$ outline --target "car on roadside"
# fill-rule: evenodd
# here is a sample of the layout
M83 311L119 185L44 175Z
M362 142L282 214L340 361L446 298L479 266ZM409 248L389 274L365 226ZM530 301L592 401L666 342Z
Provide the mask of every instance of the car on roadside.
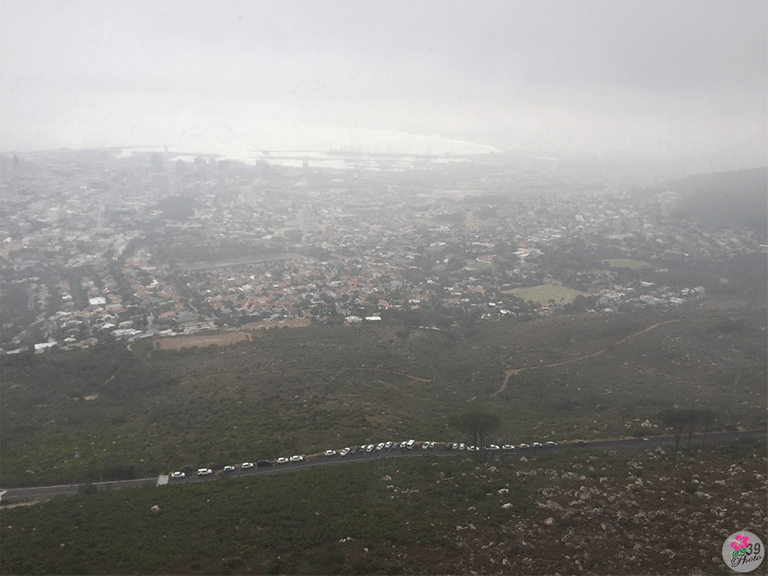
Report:
M502 446L501 449L507 451L511 451L515 450L515 446L510 444L506 444Z
M459 443L458 448L460 451L464 451L466 449L466 445L463 443Z
M277 459L277 463L280 464L285 464L289 462L289 459L284 457L280 457Z
M369 445L367 445L365 451L366 453L370 453L374 451L375 446L372 444Z
M380 443L376 445L375 449L376 451L380 451L385 447L385 443Z
M230 465L227 465L223 467L223 472L233 472L235 471L235 467Z
M245 462L241 464L241 469L249 469L254 467L254 464L250 462Z
M329 449L325 451L325 456L327 457L331 457L336 455L337 454L335 450Z
M540 448L544 446L541 443L537 442L533 442L532 445L533 448Z
M584 445L588 443L585 440L581 439L576 439L575 441L574 439L574 444L579 445Z
M298 462L300 462L304 460L304 457L301 455L294 455L289 458L289 461L293 463Z
M487 451L497 451L500 449L498 445L495 445L491 444L492 445L488 445L486 448Z
M356 445L350 448L350 452L352 455L356 455L360 449L359 446Z
M213 471L209 468L201 468L197 470L197 475L200 476L204 476L213 474Z
M519 443L519 448L522 449L527 449L531 447L529 445L525 443L521 443L520 445Z
M258 468L272 466L273 462L269 460L264 459L262 460L257 461L256 465Z
M347 456L350 452L350 448L348 447L344 447L340 452L340 456L344 457Z
M394 442L390 448L390 450L396 450L401 447L399 442Z
M391 441L387 441L384 446L385 449L389 450L392 448L393 444L393 442Z
M553 441L547 441L545 444L545 446L550 447L556 447L558 446L557 442Z
M183 478L185 477L185 473L181 471L174 471L170 476L175 479L176 478Z

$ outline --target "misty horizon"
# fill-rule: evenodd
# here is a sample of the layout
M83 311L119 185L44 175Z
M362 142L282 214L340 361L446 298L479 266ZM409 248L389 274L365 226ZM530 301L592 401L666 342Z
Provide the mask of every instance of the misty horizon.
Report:
M444 153L492 150L606 158L628 158L677 165L679 174L764 166L766 146L766 12L764 3L543 2L423 3L246 3L47 3L3 1L2 10L2 151L19 152L46 149L165 145L238 157L253 149L331 149Z

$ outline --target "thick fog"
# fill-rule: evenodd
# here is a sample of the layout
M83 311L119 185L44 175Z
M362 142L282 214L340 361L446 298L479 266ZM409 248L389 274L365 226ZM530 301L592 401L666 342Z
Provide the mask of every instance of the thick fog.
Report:
M1 86L0 151L164 144L177 148L245 157L254 149L327 149L331 147L441 152L453 150L449 141L432 138L410 139L409 134L482 144L469 150L532 150L549 154L628 156L673 161L703 169L734 169L765 164L767 115L766 2L585 2L581 1L419 2L172 2L53 2L4 0L0 5Z

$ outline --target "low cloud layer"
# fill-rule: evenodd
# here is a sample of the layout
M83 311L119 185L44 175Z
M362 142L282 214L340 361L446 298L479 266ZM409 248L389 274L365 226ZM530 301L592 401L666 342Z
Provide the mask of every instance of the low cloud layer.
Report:
M194 133L194 123L216 121L230 128L225 132L258 147L281 147L286 140L300 148L303 136L327 126L342 130L354 147L354 130L378 129L469 140L506 149L533 148L561 153L618 154L688 158L703 155L724 168L764 163L766 144L767 47L765 2L371 2L50 2L5 0L0 4L3 150L67 147L170 143Z

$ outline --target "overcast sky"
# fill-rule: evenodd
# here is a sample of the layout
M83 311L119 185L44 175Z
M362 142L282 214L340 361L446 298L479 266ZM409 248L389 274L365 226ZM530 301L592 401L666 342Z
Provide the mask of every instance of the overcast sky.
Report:
M336 146L363 146L374 130L390 130L471 141L507 149L534 149L553 153L630 154L665 157L707 156L726 168L765 164L768 96L767 2L650 1L362 1L138 1L0 0L0 150L175 143L196 138L204 148L211 133L255 148L316 147L324 134L343 135Z

